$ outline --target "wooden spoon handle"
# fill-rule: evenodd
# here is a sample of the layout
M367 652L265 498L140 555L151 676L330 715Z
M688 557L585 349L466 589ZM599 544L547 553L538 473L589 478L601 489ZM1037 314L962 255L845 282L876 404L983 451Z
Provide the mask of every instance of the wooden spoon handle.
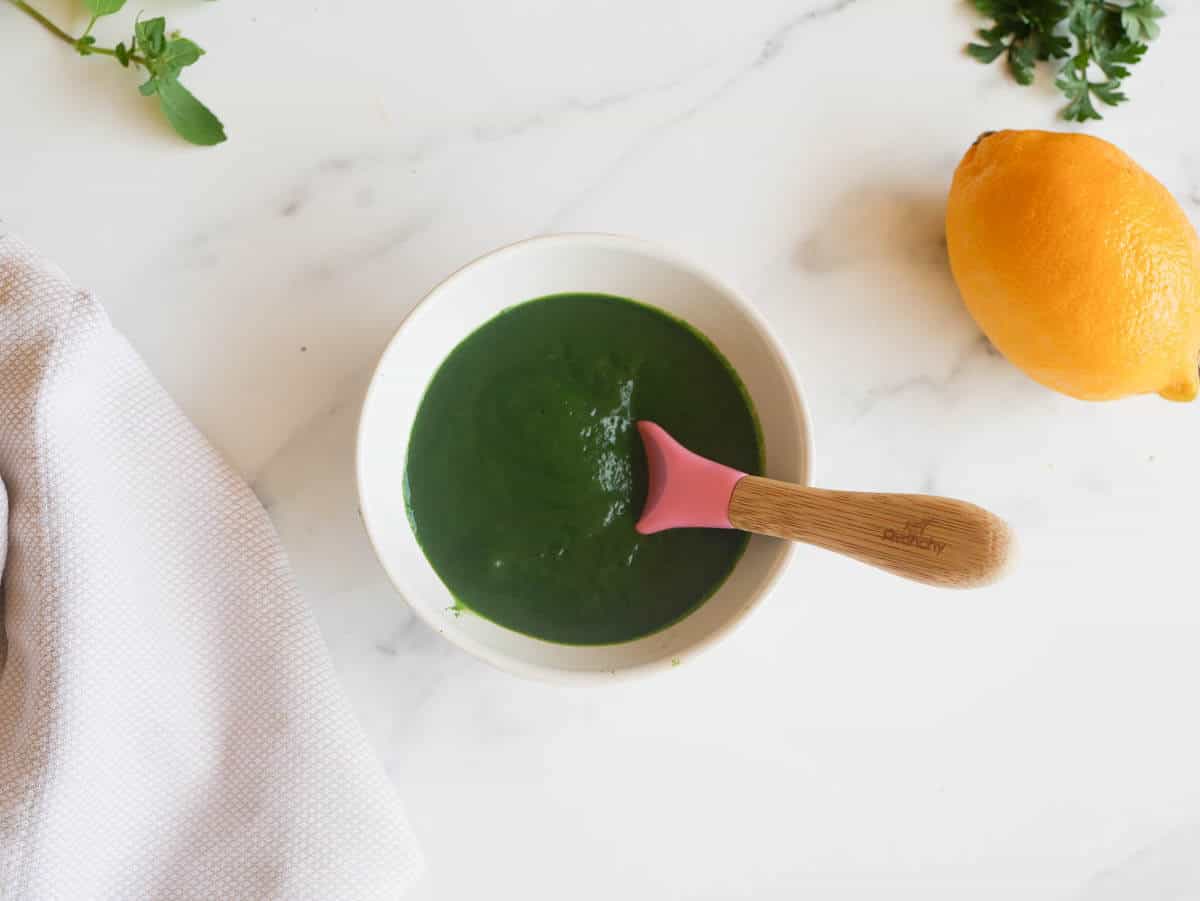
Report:
M933 496L834 491L804 487L749 475L737 482L730 501L729 520L736 529L817 545L910 579L938 586L962 588L978 587L996 580L1008 564L1013 545L1011 530L1002 519L975 505L963 501Z

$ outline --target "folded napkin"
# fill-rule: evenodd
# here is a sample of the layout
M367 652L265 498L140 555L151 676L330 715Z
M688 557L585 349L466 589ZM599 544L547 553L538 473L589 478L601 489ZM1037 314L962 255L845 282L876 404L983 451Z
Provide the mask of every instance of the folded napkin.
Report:
M263 898L397 898L415 880L421 860L395 794L338 688L319 633L295 586L277 536L255 496L173 404L93 299L11 237L0 236L0 469L7 509L3 650L0 654L0 897L22 899Z

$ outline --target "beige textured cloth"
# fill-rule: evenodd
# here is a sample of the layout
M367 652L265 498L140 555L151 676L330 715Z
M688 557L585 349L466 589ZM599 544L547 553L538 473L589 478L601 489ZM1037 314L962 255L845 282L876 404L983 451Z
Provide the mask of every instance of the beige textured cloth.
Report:
M398 898L419 874L420 857L395 794L339 690L314 621L298 594L276 534L256 498L169 399L94 300L13 238L0 235L0 472L8 506L4 600L5 649L0 662L0 897L17 899L266 898Z

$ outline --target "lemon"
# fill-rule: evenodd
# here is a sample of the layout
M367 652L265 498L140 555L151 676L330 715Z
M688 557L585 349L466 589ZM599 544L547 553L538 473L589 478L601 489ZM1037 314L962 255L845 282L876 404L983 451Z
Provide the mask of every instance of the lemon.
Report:
M1038 131L1003 131L984 135L967 152L955 172L946 214L947 243L953 275L968 309L989 339L1009 360L1043 385L1082 400L1107 400L1154 392L1170 400L1191 401L1200 390L1200 240L1186 215L1165 187L1116 146L1092 136Z

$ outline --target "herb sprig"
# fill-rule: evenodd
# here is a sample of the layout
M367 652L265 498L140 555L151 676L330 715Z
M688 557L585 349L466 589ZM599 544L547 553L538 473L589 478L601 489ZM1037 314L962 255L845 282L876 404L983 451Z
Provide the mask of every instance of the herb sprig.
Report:
M73 37L24 0L5 0L8 4L23 12L56 37L68 43L82 56L100 55L112 58L124 67L144 70L148 78L138 87L143 96L155 96L164 115L176 132L189 142L199 145L215 145L227 139L224 128L219 119L179 82L179 76L183 69L197 62L204 52L197 44L175 32L168 33L164 17L135 21L131 38L112 47L98 47L92 32L98 19L120 12L127 0L83 0L91 18L82 36Z
M1159 21L1166 13L1153 0L971 0L980 13L993 19L993 26L977 31L981 42L968 44L967 52L977 60L988 65L1003 55L1016 82L1024 86L1034 83L1036 63L1062 60L1055 83L1068 101L1061 114L1068 120L1082 122L1101 118L1093 99L1112 107L1128 99L1121 87L1130 74L1129 66L1138 63L1160 31Z

